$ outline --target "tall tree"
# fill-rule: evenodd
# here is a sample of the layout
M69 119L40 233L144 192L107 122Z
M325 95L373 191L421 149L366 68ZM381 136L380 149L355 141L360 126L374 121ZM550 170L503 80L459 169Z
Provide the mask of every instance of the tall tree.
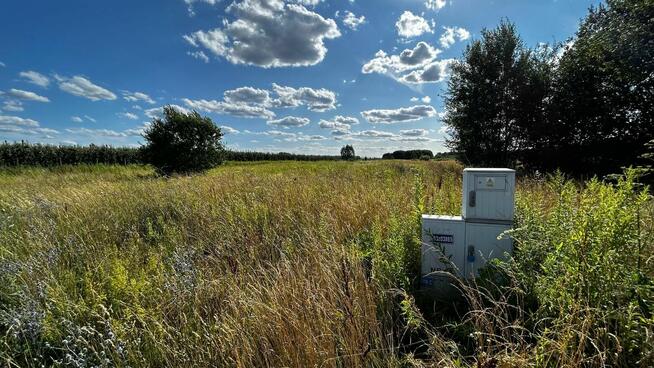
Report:
M534 148L541 144L541 135L546 129L545 109L546 97L550 91L552 69L551 52L535 52L525 47L513 24L504 20L497 28L491 30L483 29L481 40L473 41L466 49L462 59L453 63L451 76L445 101L447 112L444 122L450 127L451 135L447 143L454 150L461 153L466 160L473 164L508 165L512 160L512 153L518 150Z
M577 151L578 155L568 155L577 167L597 171L615 170L621 166L633 163L644 148L644 144L654 138L654 2L650 0L607 0L606 4L590 10L588 15L582 22L576 36L560 59L551 109L551 119L560 152Z

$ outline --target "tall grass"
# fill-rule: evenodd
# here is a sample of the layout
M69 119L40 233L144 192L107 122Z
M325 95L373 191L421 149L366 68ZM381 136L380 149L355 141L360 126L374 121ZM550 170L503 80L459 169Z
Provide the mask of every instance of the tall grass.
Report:
M374 162L283 162L227 165L200 176L160 179L144 166L5 169L0 176L0 360L4 366L147 366L304 367L507 366L648 365L652 360L652 259L652 204L646 194L637 190L631 177L612 185L597 180L582 187L559 177L544 181L527 180L519 184L517 227L512 233L518 250L512 261L494 266L478 284L460 285L468 298L448 317L437 318L416 307L420 244L419 215L423 212L457 214L460 210L460 165L454 162Z

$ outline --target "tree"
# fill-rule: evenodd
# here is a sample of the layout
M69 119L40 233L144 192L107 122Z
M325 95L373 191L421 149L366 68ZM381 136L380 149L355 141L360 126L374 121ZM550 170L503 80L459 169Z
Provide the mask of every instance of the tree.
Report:
M482 39L473 42L466 48L462 60L452 63L452 75L448 83L448 89L445 100L447 111L444 121L451 129L451 135L447 143L454 150L461 153L472 164L509 165L512 160L512 153L524 149L538 147L541 135L546 132L545 97L549 94L552 74L551 52L536 52L525 47L513 24L503 20L496 29L482 31Z
M347 145L342 147L340 152L342 160L353 160L356 158L355 153L353 146L349 145Z
M147 142L143 150L143 155L146 161L155 167L160 174L167 175L174 173L188 173L204 171L218 165L222 162L224 149L221 140L223 135L220 129L214 124L210 118L201 116L195 111L187 114L179 111L170 106L164 107L163 119L155 118L149 128L146 129L143 135Z
M631 163L643 152L645 143L654 138L654 21L654 3L650 0L607 0L606 4L590 10L569 46L561 57L554 86L555 91L550 115L558 151L579 169L584 168L590 172L613 171Z

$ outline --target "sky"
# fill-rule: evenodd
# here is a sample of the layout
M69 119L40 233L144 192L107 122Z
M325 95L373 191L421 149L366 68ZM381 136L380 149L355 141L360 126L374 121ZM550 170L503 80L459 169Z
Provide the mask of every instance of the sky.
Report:
M358 155L372 157L396 150L429 149L435 152L445 151L444 100L451 61L461 57L467 44L480 37L482 29L496 27L504 17L515 23L526 45L565 43L572 37L589 7L599 1L575 0L223 0L69 0L65 1L4 0L0 6L0 140L55 144L137 146L145 142L141 134L153 118L160 117L163 105L172 105L183 111L197 110L223 128L225 144L229 149L337 155L344 144L353 144Z

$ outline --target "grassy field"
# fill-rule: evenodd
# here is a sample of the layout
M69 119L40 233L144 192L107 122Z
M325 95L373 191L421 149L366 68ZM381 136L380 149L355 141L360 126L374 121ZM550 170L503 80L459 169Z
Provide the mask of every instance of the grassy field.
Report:
M417 289L420 257L420 213L459 214L462 167L454 161L426 162L375 161L371 162L275 162L225 165L200 176L158 179L150 168L138 166L92 166L7 169L0 171L0 366L111 366L340 367L473 366L486 367L559 366L649 366L654 363L652 200L629 176L613 183L594 181L582 185L557 177L522 179L518 186L514 260L494 266L478 284L461 285L465 296L453 305L434 304Z

